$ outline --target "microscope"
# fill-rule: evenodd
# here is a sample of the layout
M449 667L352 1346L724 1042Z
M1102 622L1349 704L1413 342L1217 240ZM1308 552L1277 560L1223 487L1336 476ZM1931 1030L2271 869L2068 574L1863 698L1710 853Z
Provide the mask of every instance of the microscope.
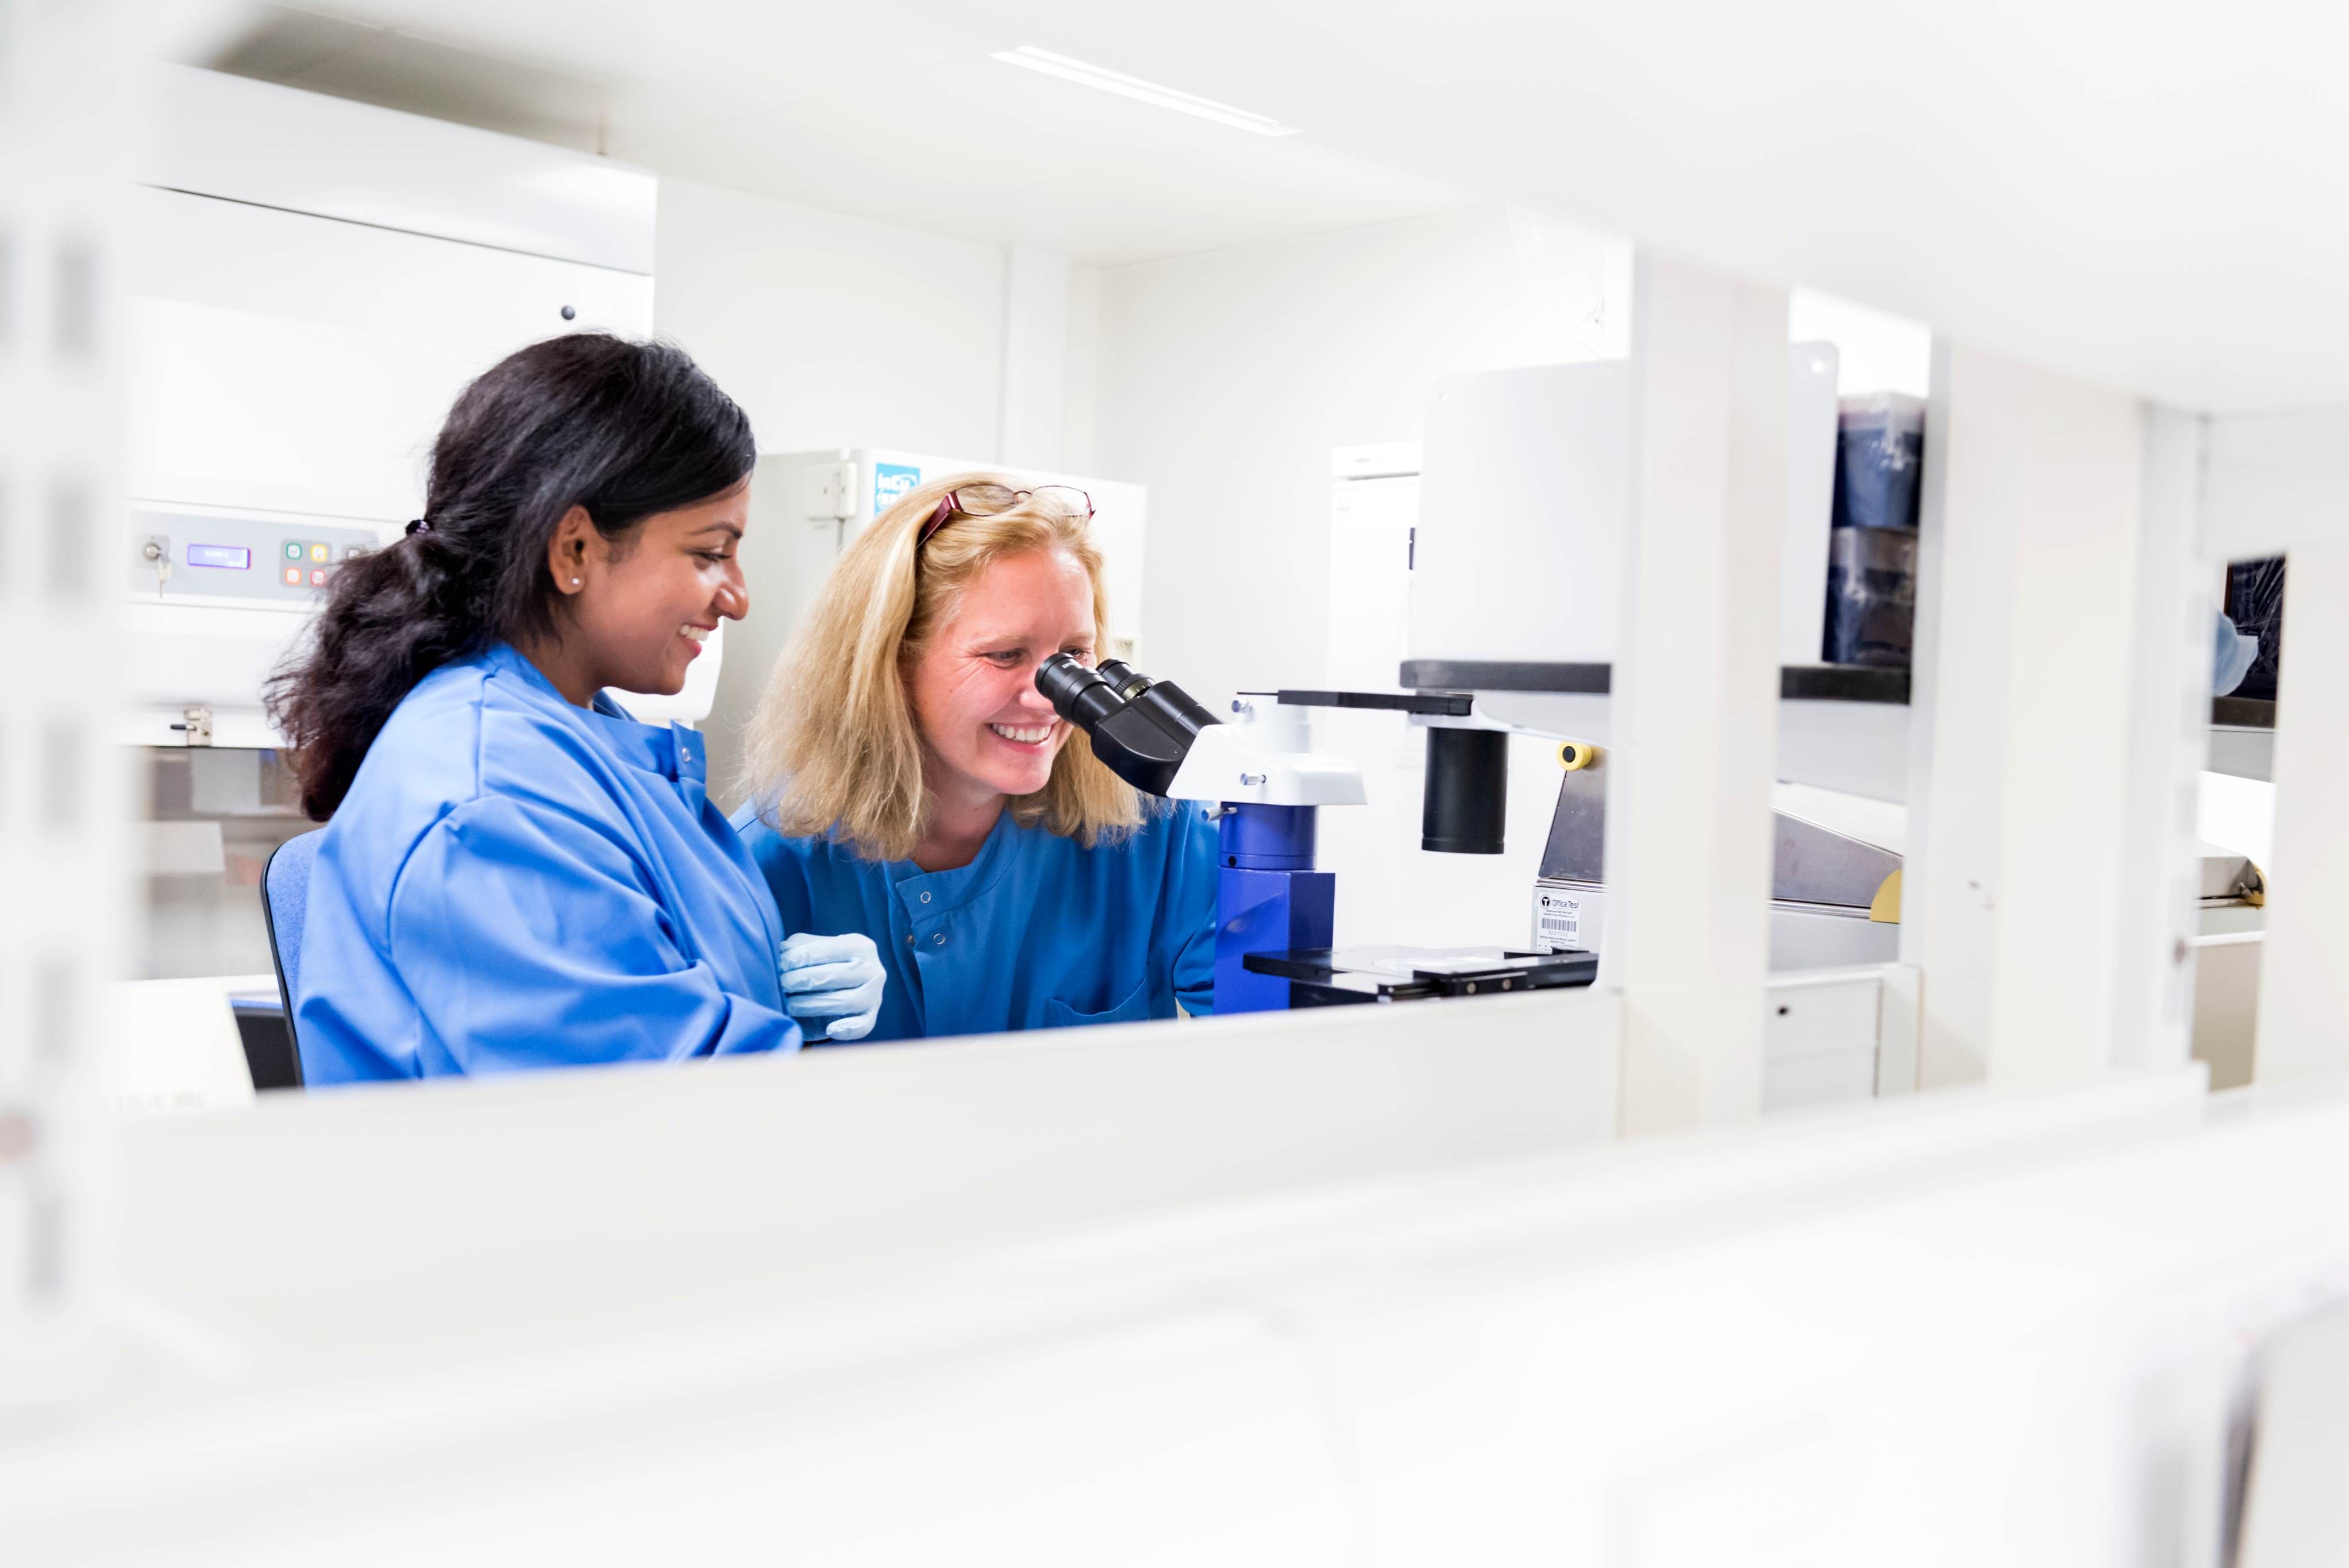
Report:
M1150 796L1208 803L1218 828L1218 887L1215 982L1217 1014L1500 993L1589 983L1596 977L1596 954L1485 949L1332 948L1335 875L1314 867L1319 808L1365 802L1361 775L1352 764L1310 751L1309 710L1314 707L1386 708L1455 724L1470 717L1468 694L1284 691L1242 694L1227 724L1172 682L1154 679L1113 658L1089 668L1068 655L1056 655L1040 667L1035 683L1059 715L1086 735L1095 756L1120 779ZM1430 727L1422 847L1445 852L1499 853L1506 797L1506 735L1496 729Z

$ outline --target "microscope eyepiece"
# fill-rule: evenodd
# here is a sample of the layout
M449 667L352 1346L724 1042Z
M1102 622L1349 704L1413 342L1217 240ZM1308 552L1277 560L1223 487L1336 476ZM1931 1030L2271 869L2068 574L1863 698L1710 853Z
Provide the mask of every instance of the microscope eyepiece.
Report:
M1221 722L1177 685L1146 676L1123 661L1113 658L1102 660L1094 667L1123 700L1144 712L1174 737L1186 742L1206 726Z
M1094 668L1121 696L1130 700L1151 685L1150 678L1137 672L1123 660L1111 658L1099 661Z
M1042 662L1034 679L1038 689L1052 705L1057 714L1090 736L1102 719L1127 707L1125 700L1100 673L1079 663L1072 655L1060 653Z
M1160 711L1165 700L1155 696L1162 688L1119 661L1106 661L1101 668L1088 668L1068 654L1057 654L1042 662L1034 679L1037 687L1061 717L1087 735L1094 755L1126 782L1148 793L1164 795L1197 729L1172 723Z

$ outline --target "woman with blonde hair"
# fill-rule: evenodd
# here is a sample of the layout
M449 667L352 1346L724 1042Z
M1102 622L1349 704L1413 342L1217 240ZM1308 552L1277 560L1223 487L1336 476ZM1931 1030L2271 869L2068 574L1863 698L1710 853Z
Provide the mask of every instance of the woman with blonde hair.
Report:
M792 932L871 936L888 978L872 1039L905 1038L1166 1017L1212 1009L1216 833L1199 808L1145 799L1104 768L1035 687L1038 666L1061 652L1091 665L1109 632L1103 570L1085 492L976 472L917 489L893 505L846 549L776 669L749 740L750 801L734 819ZM856 977L813 965L784 983L820 988Z

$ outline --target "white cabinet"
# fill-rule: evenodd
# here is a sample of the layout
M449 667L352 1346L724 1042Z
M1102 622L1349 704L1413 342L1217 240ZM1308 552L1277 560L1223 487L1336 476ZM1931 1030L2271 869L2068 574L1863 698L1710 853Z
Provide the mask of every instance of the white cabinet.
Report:
M429 444L457 394L470 379L519 346L587 326L642 336L651 329L651 277L186 193L141 188L129 193L129 306L126 362L129 412L129 485L133 500L207 504L402 522L420 511Z
M657 183L649 173L572 152L249 81L171 67L158 73L143 182L126 191L123 256L126 511L92 546L118 556L102 577L127 584L124 665L133 675L126 740L172 745L185 707L211 708L216 746L276 745L262 710L262 685L307 624L319 586L350 539L388 542L422 510L431 441L468 381L516 348L565 332L596 328L643 337L652 327L651 234ZM633 703L643 717L694 718L707 713L719 659L706 655L683 696ZM333 541L327 571L288 592L274 541ZM211 551L209 568L184 556L208 528L233 547L269 535L240 568L233 552ZM174 569L159 582L145 562L160 542ZM530 221L512 232L485 223L499 211Z

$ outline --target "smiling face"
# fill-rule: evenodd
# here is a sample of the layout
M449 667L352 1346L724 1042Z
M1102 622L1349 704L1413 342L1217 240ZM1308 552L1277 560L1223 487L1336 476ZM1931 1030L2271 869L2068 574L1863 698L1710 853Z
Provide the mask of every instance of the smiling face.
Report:
M940 800L967 808L998 797L1028 795L1043 789L1069 728L1034 686L1037 669L1044 659L1066 651L1090 666L1094 661L1093 586L1083 565L1066 552L1040 549L998 559L968 584L953 614L936 627L907 675L908 689L925 750L925 784Z
M748 481L707 500L651 516L617 545L604 540L578 508L558 529L549 561L567 615L561 640L563 655L578 665L578 679L589 695L605 686L630 692L671 695L682 690L688 667L721 620L740 620L750 603L736 552L748 519Z

